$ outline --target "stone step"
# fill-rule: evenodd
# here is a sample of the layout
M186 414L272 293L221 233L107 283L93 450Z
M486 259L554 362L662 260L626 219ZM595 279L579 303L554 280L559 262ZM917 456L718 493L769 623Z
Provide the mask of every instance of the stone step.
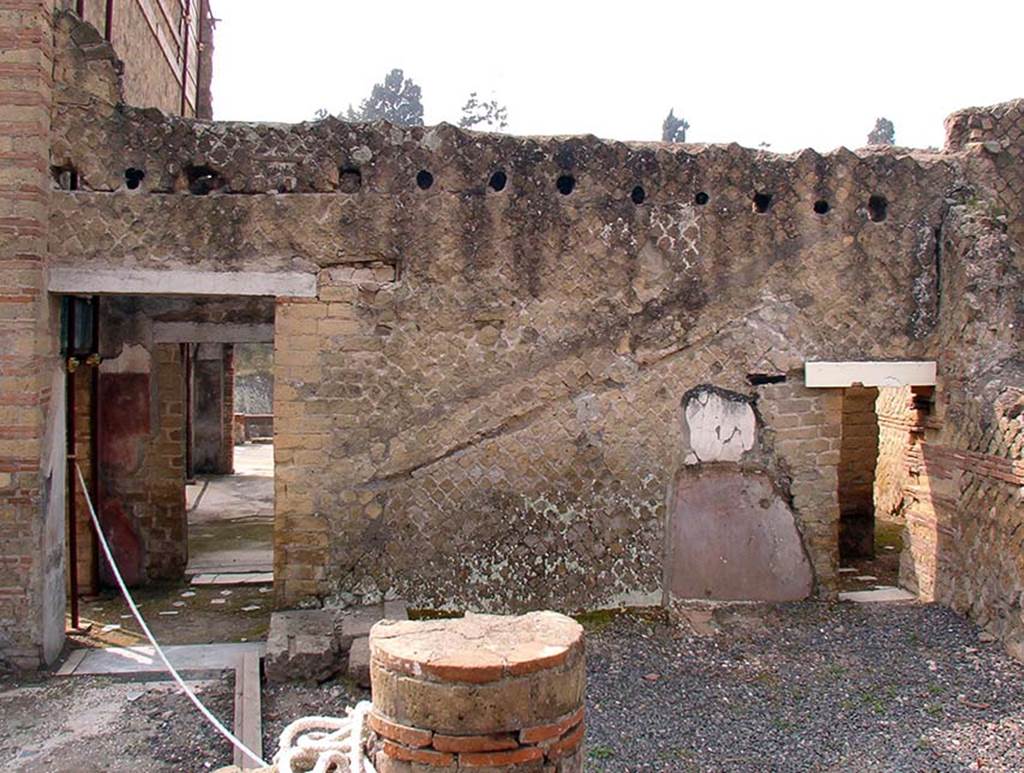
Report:
M382 603L357 607L277 611L272 614L264 661L267 680L275 683L291 681L325 681L341 673L345 673L363 686L369 685L369 650L367 640L371 627L382 619L407 620L407 606L399 600Z

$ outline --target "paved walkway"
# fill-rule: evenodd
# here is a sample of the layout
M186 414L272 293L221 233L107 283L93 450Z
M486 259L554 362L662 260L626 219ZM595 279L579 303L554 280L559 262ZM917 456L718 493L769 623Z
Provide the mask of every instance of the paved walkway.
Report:
M273 446L269 444L248 444L235 447L235 474L226 476L200 476L195 484L187 487L187 501L189 509L189 562L186 572L191 575L243 572L272 572L273 488Z

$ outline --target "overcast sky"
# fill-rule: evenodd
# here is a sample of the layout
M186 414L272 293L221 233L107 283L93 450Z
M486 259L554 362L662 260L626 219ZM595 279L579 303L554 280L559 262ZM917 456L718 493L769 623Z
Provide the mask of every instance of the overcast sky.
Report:
M211 0L217 24L214 81L214 118L221 120L309 121L318 107L336 113L364 98L391 68L400 67L422 88L426 123L456 122L465 99L474 90L508 105L509 132L520 134L589 133L622 140L656 140L670 106L690 122L689 142L771 143L771 149L860 147L879 115L895 122L897 144L920 147L943 144L943 118L957 108L1024 97L1024 2L1020 0L876 0L869 2L787 0L674 2L451 1Z

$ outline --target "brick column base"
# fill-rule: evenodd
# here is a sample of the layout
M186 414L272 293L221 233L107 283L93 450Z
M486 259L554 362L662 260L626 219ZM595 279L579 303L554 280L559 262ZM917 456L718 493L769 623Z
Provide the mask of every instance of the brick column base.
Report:
M572 619L553 612L536 612L516 617L469 614L461 619L418 621L381 621L370 631L371 673L374 707L368 722L374 733L371 751L379 773L410 773L414 771L545 771L549 773L575 773L582 770L584 729L583 712L585 669L582 628Z

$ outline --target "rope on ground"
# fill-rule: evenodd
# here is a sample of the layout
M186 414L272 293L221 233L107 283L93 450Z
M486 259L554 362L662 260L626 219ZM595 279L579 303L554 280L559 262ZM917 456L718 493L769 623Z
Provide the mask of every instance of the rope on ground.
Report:
M347 717L308 716L298 719L288 725L280 735L279 750L274 757L279 773L295 773L299 770L309 770L313 773L327 773L332 769L347 770L351 773L376 773L375 769L364 754L363 728L365 716L373 705L368 701L362 701L353 708L346 708ZM301 766L298 770L293 765Z
M75 468L88 508L93 525L100 545L117 583L133 615L166 669L182 691L216 730L246 756L262 767L266 767L267 763L250 749L218 720L199 699L194 692L184 681L168 659L143 618L125 584L102 530L80 467L76 462Z

